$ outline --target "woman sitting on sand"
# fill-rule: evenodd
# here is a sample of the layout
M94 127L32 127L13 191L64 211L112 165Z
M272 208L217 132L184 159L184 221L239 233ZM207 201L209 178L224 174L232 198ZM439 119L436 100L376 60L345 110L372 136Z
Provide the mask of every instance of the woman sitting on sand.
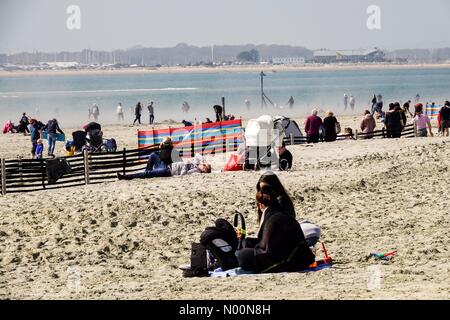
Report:
M171 176L172 153L173 147L172 140L167 136L160 145L160 148L158 152L154 152L150 154L145 171L143 173L139 173L127 175L122 175L117 172L117 176L119 180L129 180L138 178L142 179L145 178L162 177L166 177Z
M304 235L300 225L295 218L295 211L293 203L277 176L273 173L269 172L261 176L256 187L257 215L257 222L260 224L257 238L246 238L243 242L243 248L237 251L237 257L239 265L242 269L255 272L283 272L298 271L307 268L316 258L306 243Z

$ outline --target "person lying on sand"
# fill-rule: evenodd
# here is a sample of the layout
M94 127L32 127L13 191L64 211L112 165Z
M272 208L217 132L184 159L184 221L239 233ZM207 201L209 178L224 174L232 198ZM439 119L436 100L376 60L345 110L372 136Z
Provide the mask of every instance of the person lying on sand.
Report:
M170 138L166 138L160 145L160 151L151 153L148 160L146 169L141 173L132 174L128 175L124 175L117 173L118 180L125 180L140 179L158 177L181 176L196 173L211 173L211 165L205 162L201 156L197 156L193 159L185 162L183 161L172 163L171 156L173 145Z

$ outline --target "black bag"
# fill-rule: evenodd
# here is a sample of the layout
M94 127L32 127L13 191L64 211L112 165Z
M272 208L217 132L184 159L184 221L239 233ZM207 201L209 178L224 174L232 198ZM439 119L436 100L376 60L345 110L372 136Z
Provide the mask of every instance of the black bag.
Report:
M220 267L223 271L238 267L238 263L236 255L236 251L241 249L242 245L242 241L245 237L246 233L244 216L237 211L234 218L234 226L230 224L227 220L219 218L215 222L215 226L206 228L204 232L201 234L200 241L211 253L214 257L215 261L214 268ZM239 239L236 233L238 228L240 235ZM241 223L241 227L238 227L239 219Z
M191 254L191 263L190 268L183 270L183 277L203 277L209 275L207 265L207 255L206 248L202 244L198 243L192 243Z
M47 159L46 162L46 172L47 176L48 184L55 184L59 178L60 179L64 174L67 174L71 172L71 167L67 160L63 159L55 158L57 159Z

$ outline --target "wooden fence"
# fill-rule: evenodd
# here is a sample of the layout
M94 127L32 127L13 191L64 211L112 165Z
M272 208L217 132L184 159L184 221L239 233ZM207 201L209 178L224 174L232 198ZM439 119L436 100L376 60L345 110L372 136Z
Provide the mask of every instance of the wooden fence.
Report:
M365 139L369 136L372 136L372 138L387 138L387 133L384 127L382 129L367 133L359 133L356 129L354 134L350 134L338 135L336 140L343 140L349 138L357 140L360 139ZM284 141L286 145L293 145L307 143L308 139L306 136L299 137L295 137L291 135L290 137L284 137ZM416 137L416 132L415 128L413 124L408 124L403 130L400 137ZM320 136L319 142L324 142L324 138Z
M24 159L20 157L16 159L10 160L1 159L1 174L0 178L1 194L36 191L46 189L51 189L99 183L117 179L117 173L126 174L144 170L146 162L141 159L157 149L156 145L144 149L124 150L111 153L84 153L68 157L60 157L69 163L72 172L64 175L53 184L49 184L47 176L45 159Z

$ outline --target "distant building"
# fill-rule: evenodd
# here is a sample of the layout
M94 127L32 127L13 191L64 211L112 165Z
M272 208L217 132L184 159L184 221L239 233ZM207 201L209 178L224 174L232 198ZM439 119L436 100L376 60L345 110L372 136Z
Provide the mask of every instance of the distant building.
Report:
M275 57L272 59L272 63L275 64L287 64L294 65L301 64L305 64L305 59L304 57L300 57L296 56L298 57Z
M75 62L46 62L42 64L49 66L51 68L59 68L63 69L64 68L71 68L76 67L80 64L79 63L74 61Z
M384 61L384 52L376 48L368 50L340 50L336 51L326 50L319 50L314 52L314 62L319 63L338 63L342 62L349 63L374 62L379 62Z

